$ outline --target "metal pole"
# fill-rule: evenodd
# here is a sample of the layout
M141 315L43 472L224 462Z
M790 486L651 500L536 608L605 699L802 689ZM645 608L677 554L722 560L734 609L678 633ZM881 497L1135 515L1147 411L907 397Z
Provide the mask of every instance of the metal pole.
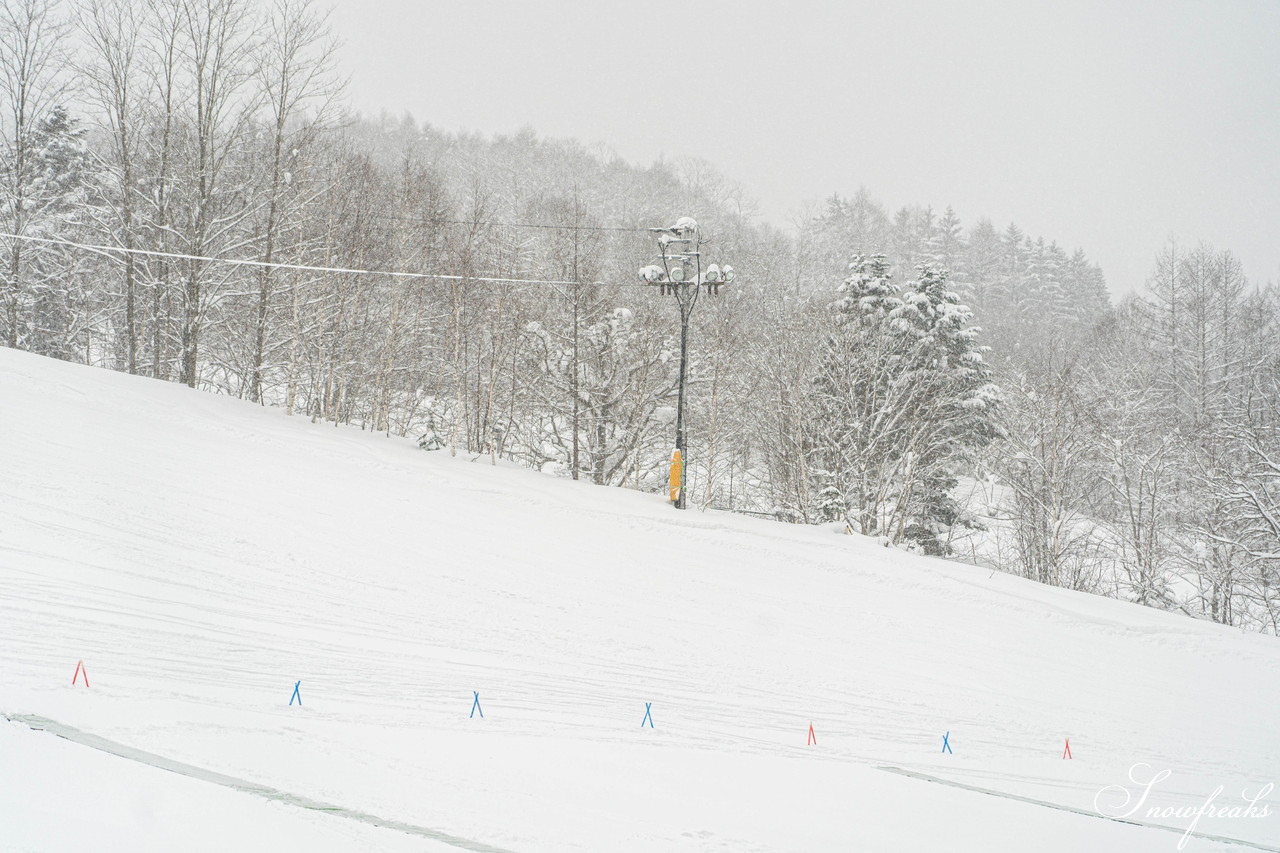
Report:
M682 217L673 228L655 228L650 230L659 233L662 267L650 265L639 270L642 282L659 286L661 294L674 296L680 313L680 356L677 389L678 393L675 429L675 447L680 459L680 480L674 508L683 509L687 507L688 458L685 428L685 420L689 326L692 313L699 297L699 287L706 286L709 293L718 293L720 284L732 281L734 277L732 269L726 265L722 271L714 264L707 274L710 278L705 281L702 270L701 251L702 241L696 223L690 217ZM678 255L669 254L668 247L673 243L682 245ZM681 266L673 269L673 261Z
M573 402L572 417L573 434L571 467L573 480L579 480L580 391L579 386L579 304L581 283L578 279L577 246L576 231L575 234L574 256L573 313L572 342L572 364L571 393Z
M573 320L571 393L573 402L573 431L572 454L572 479L578 480L580 475L580 422L581 418L579 345L581 283L579 265L579 255L581 234L580 230L582 211L579 200L577 187L575 183L574 194L573 265Z
M681 343L678 382L678 397L676 423L676 447L681 457L681 478L679 495L675 504L676 509L686 509L686 485L688 465L684 429L685 393L688 346L688 328L692 305L685 298L687 291L682 290L677 298L681 317ZM688 285L680 285L681 289Z

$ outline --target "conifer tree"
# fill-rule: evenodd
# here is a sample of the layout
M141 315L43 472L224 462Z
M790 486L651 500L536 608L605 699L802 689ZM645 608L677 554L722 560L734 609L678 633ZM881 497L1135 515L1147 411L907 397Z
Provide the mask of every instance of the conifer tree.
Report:
M977 341L978 329L970 325L972 313L948 286L946 273L926 264L919 267L919 275L901 291L893 281L885 256L859 256L850 265L851 274L831 308L832 326L814 388L818 401L811 442L817 486L814 490L829 507L835 494L843 500L846 520L855 532L885 537L890 543L907 542L931 554L946 550L941 534L959 518L951 493L960 464L999 434L993 418L998 395Z

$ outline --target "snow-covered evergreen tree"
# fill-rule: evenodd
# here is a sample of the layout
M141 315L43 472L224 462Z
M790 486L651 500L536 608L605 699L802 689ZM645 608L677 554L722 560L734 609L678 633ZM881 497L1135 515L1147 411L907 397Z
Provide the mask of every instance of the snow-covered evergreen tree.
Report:
M850 266L851 274L831 308L832 328L815 382L818 414L812 425L811 443L818 494L843 496L847 521L856 532L886 537L889 542L908 542L930 553L941 553L945 547L941 535L958 517L950 495L960 463L999 434L993 418L999 391L991 382L971 312L947 286L947 272L922 264L917 277L900 291L883 256L857 256Z
M27 212L25 231L32 236L56 239L83 239L89 232L98 202L92 160L85 142L85 131L64 106L57 106L35 127L31 140L29 180L24 193ZM23 316L26 322L26 346L33 352L67 360L84 353L88 342L87 334L97 308L107 295L84 279L79 271L101 265L105 260L60 245L35 243L26 249L23 271L26 287Z

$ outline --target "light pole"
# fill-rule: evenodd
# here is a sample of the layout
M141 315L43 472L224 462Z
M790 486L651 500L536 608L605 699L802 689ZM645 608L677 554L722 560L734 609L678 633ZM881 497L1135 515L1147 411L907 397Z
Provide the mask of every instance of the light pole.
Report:
M689 323L701 287L710 295L719 295L720 287L733 281L736 276L732 267L712 264L703 269L701 247L703 243L696 221L690 217L681 217L673 227L649 229L656 234L661 253L660 264L650 264L639 271L641 282L658 287L660 294L674 297L680 314L680 351L675 446L673 461L671 491L676 509L686 509L686 481L687 459L684 425ZM679 482L675 483L675 462L679 461Z

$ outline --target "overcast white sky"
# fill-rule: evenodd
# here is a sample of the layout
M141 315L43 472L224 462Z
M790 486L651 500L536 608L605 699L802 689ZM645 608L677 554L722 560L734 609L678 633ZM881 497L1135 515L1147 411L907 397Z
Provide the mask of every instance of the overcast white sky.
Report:
M1001 0L982 2L513 2L398 0L331 0L354 106L365 112L407 112L440 128L502 133L529 126L541 135L601 142L634 162L694 154L713 163L760 200L765 218L783 225L802 201L866 188L892 209L911 202L954 207L968 225L982 215L1085 251L1102 265L1116 294L1140 286L1168 235L1235 250L1252 281L1280 280L1280 0L1242 2L1108 2Z

